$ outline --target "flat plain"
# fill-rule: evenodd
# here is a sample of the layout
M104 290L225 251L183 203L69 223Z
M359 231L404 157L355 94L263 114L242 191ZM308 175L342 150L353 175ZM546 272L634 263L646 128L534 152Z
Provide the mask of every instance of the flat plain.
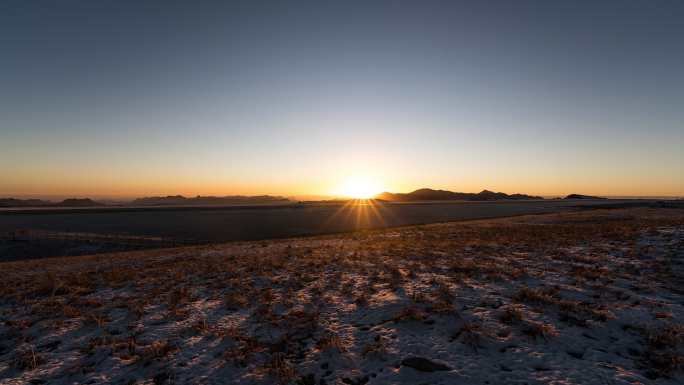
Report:
M182 245L295 237L345 232L357 230L518 215L548 213L618 205L637 205L646 206L660 203L653 200L545 200L515 201L390 203L377 201L342 203L295 203L275 205L206 207L116 207L41 209L0 209L0 261L57 256L83 255L107 252L157 248Z
M335 235L259 241L0 263L0 384L45 384L100 383L127 384L206 383L268 384L274 383L319 384L676 384L683 383L684 347L684 209L633 208L559 213L359 231Z

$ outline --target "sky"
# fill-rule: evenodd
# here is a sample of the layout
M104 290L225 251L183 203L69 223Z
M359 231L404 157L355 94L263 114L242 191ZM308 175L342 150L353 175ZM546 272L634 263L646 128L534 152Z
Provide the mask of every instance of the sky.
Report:
M405 192L425 186L473 193L483 189L544 195L576 193L606 195L684 195L684 6L681 1L293 1L75 1L5 0L0 6L0 196L60 196L125 197L174 194L197 195L265 194L284 195L322 195L338 193L349 180L364 180L382 190Z

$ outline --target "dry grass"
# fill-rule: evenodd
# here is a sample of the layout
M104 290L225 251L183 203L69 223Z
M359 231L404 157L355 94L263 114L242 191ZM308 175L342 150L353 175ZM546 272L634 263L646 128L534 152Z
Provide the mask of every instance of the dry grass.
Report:
M344 343L342 338L336 332L330 331L326 331L318 340L316 345L319 349L324 350L328 350L333 349L342 352L346 351L346 347Z
M20 370L33 370L43 363L44 361L40 354L37 353L35 349L31 344L27 346L21 347L15 352L14 358L11 362L12 366Z
M505 324L512 324L521 322L523 319L523 314L522 310L518 307L511 305L504 307L499 316L499 320Z
M550 338L558 335L558 332L554 326L550 324L541 322L533 321L526 321L523 326L522 331L524 334L536 339L540 337L546 340Z
M646 342L646 348L641 361L642 366L647 370L647 376L651 378L670 377L676 372L684 367L684 355L681 351L681 344L684 337L684 325L678 324L667 324L665 326L644 331Z
M681 255L684 243L666 243L669 229L684 229L684 215L671 211L632 210L616 212L580 213L410 227L323 237L92 256L3 263L3 280L0 284L0 341L18 349L0 354L11 366L0 379L16 377L29 382L44 366L71 351L79 363L98 371L97 365L168 374L190 370L209 371L200 360L216 356L220 363L213 366L239 374L260 373L272 382L291 383L310 370L324 372L343 369L316 369L332 356L356 369L364 367L364 360L399 363L408 346L436 341L433 345L446 346L442 355L496 357L502 344L521 345L549 356L559 352L565 334L597 333L621 321L624 314L649 314L648 321L619 330L624 338L634 338L644 345L635 361L640 371L653 378L678 376L683 365L681 311L672 302L652 299L664 290L672 297L684 295ZM83 371L54 370L76 384L90 379ZM43 343L49 336L66 336L58 350ZM609 342L598 338L585 342L603 350ZM651 247L638 244L643 237L660 240ZM388 377L398 368L381 372ZM114 378L123 384L125 374Z
M296 369L283 353L274 353L269 362L265 366L267 373L277 379L279 383L284 384L289 383L297 377L297 373Z
M558 299L557 298L557 290L553 289L550 289L522 287L514 296L513 298L515 301L535 304L556 304Z
M387 339L379 335L376 335L372 342L364 346L361 353L364 357L373 357L377 358L384 359L387 354Z
M462 343L476 351L482 346L487 336L482 325L472 322L465 322L454 334L452 337L452 340L458 340L462 342Z

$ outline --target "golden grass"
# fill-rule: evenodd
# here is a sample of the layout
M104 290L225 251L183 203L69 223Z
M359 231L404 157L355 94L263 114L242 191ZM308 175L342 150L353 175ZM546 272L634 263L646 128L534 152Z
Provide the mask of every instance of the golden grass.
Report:
M348 305L355 311L372 312L378 305L377 295L392 297L401 304L388 321L417 327L436 317L452 317L458 321L451 339L476 350L491 343L497 334L502 339L523 335L543 342L556 336L566 327L587 327L613 319L619 307L636 306L630 296L613 289L612 282L618 279L631 281L635 291L653 290L648 286L675 287L682 279L672 261L673 251L658 260L639 259L643 253L656 251L638 249L636 239L642 235L659 236L658 228L684 227L684 216L678 211L636 209L455 223L358 232L352 234L251 243L237 243L174 249L2 263L3 279L0 285L0 305L14 309L17 315L5 320L8 331L3 337L16 344L24 342L33 323L27 314L37 314L57 326L67 320L78 320L86 328L107 330L112 321L106 314L113 309L123 310L129 327L122 335L90 340L81 347L85 354L92 354L97 347L107 346L128 360L161 361L177 353L180 347L164 338L142 346L136 338L150 316L161 316L163 322L185 322L189 332L234 343L221 355L229 365L244 367L255 357L268 353L269 361L260 365L267 375L283 383L299 376L292 345L304 350L302 340L312 340L312 350L346 352L352 350L354 342L336 329L331 314L320 311L331 304ZM643 337L649 352L640 363L657 376L671 375L682 367L680 324L650 330ZM220 326L206 317L198 317L192 303L198 300L215 300L224 312L243 315L258 326L284 331L277 341L264 341L249 330L234 326ZM501 303L481 305L492 309L494 323L506 329L492 329L491 325L461 315L465 291L485 286L511 287L511 292L499 293ZM12 366L21 370L32 371L44 363L43 353L31 345L17 350ZM380 336L358 348L363 357L384 357L391 342ZM614 245L625 245L618 264L608 265ZM549 276L568 278L564 289L546 282ZM591 294L581 300L564 295L574 285L578 292ZM667 312L653 311L659 321L672 319ZM117 293L106 301L92 295L104 292ZM531 310L537 318L526 316ZM580 247L582 252L568 251Z

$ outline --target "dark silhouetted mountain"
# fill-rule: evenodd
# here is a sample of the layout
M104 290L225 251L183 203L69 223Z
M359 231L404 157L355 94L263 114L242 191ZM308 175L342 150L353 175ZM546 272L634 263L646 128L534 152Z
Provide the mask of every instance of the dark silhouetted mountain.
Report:
M270 196L266 195L258 196L226 196L222 197L206 196L197 196L193 198L189 198L179 195L174 196L158 197L147 197L136 199L130 204L143 206L178 205L208 205L206 206L217 205L244 204L280 203L289 202L288 198L277 196Z
M81 198L83 199L75 198L71 198L61 201L53 206L66 207L85 207L104 206L104 204L97 202L87 198Z
M608 198L602 197L592 196L577 194L571 194L567 196L563 199L606 199Z
M36 199L24 199L26 200L11 198L0 199L0 207L85 207L104 206L104 204L85 198L81 199L75 198L66 199L60 202L55 202Z
M0 207L34 207L54 205L54 202L46 201L38 199L27 199L5 198L0 198Z
M510 195L500 192L493 192L488 190L484 190L479 193L469 193L455 192L444 190L435 190L427 188L422 188L409 193L396 193L384 192L378 195L374 198L389 201L397 201L401 202L414 201L450 201L454 200L471 201L484 201L507 200L540 200L544 198L522 194L514 194Z

